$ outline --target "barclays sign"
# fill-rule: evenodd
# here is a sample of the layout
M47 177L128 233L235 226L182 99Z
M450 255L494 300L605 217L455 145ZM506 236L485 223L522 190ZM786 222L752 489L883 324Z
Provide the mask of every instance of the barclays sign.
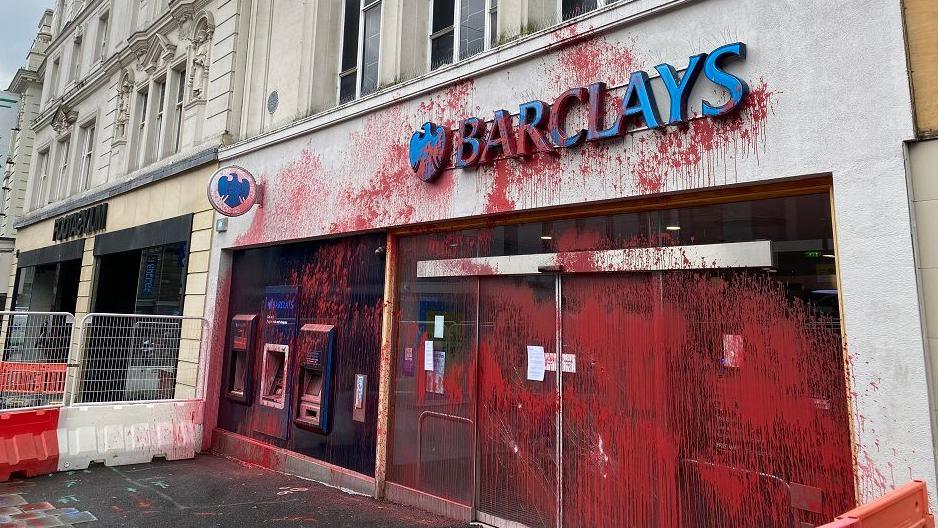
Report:
M682 74L670 64L654 66L668 93L667 119L662 119L648 73L640 70L632 73L612 124L605 125L605 100L607 89L605 82L597 82L587 87L576 87L563 92L550 105L538 99L520 104L516 126L508 110L496 110L490 125L478 117L470 117L458 122L455 133L444 126L428 122L412 135L409 148L409 161L417 176L428 183L434 181L450 163L451 151L455 146L454 168L468 168L491 163L498 158L526 158L538 153L548 153L590 142L620 137L629 131L644 126L651 130L688 121L689 97L701 74L712 83L726 91L729 99L720 104L702 100L699 113L704 119L730 114L741 105L750 91L746 82L723 69L727 62L746 59L746 45L739 42L722 46L709 53L691 56ZM585 105L587 113L587 128L574 131L566 129L565 119L575 105Z

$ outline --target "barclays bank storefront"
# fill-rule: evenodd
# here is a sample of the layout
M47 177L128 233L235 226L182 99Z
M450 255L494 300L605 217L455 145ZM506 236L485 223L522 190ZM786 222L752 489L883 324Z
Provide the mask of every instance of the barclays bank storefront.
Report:
M840 13L825 4L771 18L755 7L717 1L642 12L634 1L601 9L220 151L221 166L207 190L217 212L207 304L214 327L206 417L215 449L233 456L458 518L496 526L793 527L820 525L891 486L879 476L893 466L932 483L931 441L891 427L895 414L930 431L905 190L902 145L909 123L889 123L858 110L870 100L903 99L904 67L870 57L846 42L830 41L824 54L792 41L792 35ZM898 81L873 84L853 79L874 65ZM901 43L879 35L881 52L901 62ZM893 307L888 321L869 308L885 298ZM909 378L891 377L898 361Z

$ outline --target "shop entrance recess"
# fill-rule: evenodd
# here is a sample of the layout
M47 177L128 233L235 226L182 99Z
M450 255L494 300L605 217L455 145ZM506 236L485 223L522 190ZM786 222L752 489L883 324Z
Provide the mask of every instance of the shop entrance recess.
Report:
M773 305L770 289L750 277L774 266L770 241L417 261L418 279L458 279L477 287L477 335L474 353L464 359L475 369L465 388L475 393L474 414L435 412L421 416L420 438L425 450L435 441L424 424L444 431L449 423L465 433L472 470L459 476L470 482L476 519L496 527L676 526L800 527L823 509L821 503L834 499L837 491L825 489L825 461L817 461L814 469L790 462L826 455L809 453L827 436L842 434L837 416L831 415L832 388L843 385L816 377L813 372L841 373L842 369L816 369L829 345L788 312L783 299Z

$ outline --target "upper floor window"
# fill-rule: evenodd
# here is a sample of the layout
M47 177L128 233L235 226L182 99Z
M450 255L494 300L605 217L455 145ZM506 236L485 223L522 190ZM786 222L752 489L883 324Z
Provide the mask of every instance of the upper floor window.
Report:
M344 5L339 81L339 103L341 104L355 99L356 91L358 56L358 44L360 9L360 0L345 0Z
M36 175L36 182L32 197L32 204L33 208L39 208L43 203L43 196L46 190L49 166L49 149L47 148L38 153Z
M489 39L488 39L490 47L495 47L499 39L497 19L498 9L498 0L490 0L489 15Z
M81 39L76 39L73 44L71 60L72 60L72 67L69 72L69 81L75 81L80 78L80 74L82 58L82 48Z
M603 6L612 4L620 0L561 0L560 10L562 20L570 19Z
M99 17L97 27L95 49L95 60L104 60L106 56L108 41L109 13L108 11L104 11Z
M67 137L58 143L56 150L57 168L53 186L50 190L47 202L50 203L64 198L67 187L69 165L71 137Z
M366 95L374 92L378 89L379 73L381 8L381 0L367 2L362 9L362 32L363 36L361 66L361 86L360 91L361 95Z
M77 191L80 192L89 188L90 181L93 168L94 145L96 128L93 122L81 128L81 137L80 142L81 152L79 173L79 177L77 183Z
M53 61L50 76L49 97L50 99L56 96L58 90L58 86L60 71L60 58L56 57Z
M166 98L166 79L164 78L155 82L155 90L157 106L154 107L154 129L150 139L150 150L147 161L152 161L158 158L161 153L161 148L164 131L164 122Z
M496 32L497 0L434 0L431 5L430 68L432 70L455 61L465 59L481 52L487 47L486 43L495 42L491 35Z
M173 106L174 121L173 130L173 153L178 152L180 147L182 132L182 123L184 107L186 69L180 69L175 72L175 77L176 91L175 100Z
M136 134L137 148L137 157L136 161L138 167L145 165L146 148L145 137L148 109L148 94L146 90L138 92L137 96L138 120L138 125Z

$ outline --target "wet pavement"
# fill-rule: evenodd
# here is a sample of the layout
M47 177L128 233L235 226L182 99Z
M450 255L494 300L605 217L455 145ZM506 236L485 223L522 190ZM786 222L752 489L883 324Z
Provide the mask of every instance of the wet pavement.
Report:
M11 526L74 526L82 528L117 527L248 527L260 526L350 528L372 527L381 528L427 527L432 528L467 528L466 524L436 516L418 509L384 502L213 455L202 455L192 460L114 467L94 465L87 470L67 472L0 484L0 528Z

